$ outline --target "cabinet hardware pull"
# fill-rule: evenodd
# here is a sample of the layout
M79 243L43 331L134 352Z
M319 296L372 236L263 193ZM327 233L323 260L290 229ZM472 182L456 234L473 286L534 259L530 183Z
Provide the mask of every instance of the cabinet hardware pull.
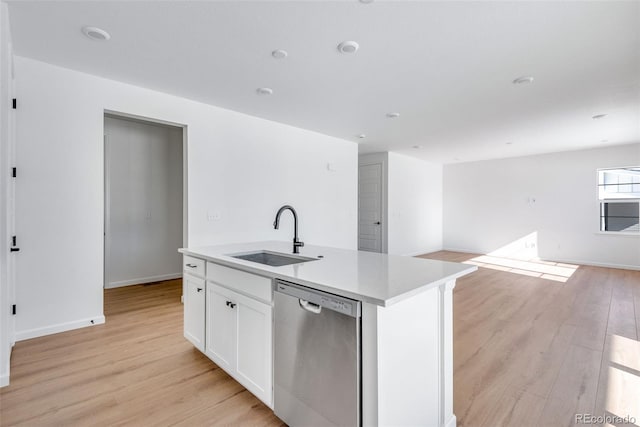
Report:
M197 288L197 292L201 292L203 289L204 288Z
M196 268L197 266L198 265L190 264L186 264L187 267L192 268Z

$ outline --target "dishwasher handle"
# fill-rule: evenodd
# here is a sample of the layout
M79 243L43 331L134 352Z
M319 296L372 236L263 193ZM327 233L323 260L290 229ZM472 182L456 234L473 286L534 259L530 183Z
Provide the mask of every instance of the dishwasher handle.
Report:
M314 314L320 314L322 309L321 305L315 304L313 303L303 299L299 299L299 304L301 308L305 310Z

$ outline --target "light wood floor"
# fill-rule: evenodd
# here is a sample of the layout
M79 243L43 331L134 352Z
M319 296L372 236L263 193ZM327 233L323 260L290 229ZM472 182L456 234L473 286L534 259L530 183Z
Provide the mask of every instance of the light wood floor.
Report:
M454 410L460 426L570 426L575 424L575 414L632 416L640 423L640 282L640 271L634 271L580 266L565 283L529 276L537 266L516 266L515 273L492 268L504 269L504 265L491 265L459 280L454 292ZM429 258L463 262L477 256L443 251L423 256ZM565 269L562 264L556 266L548 263L538 266L545 270Z
M0 389L0 425L63 426L153 426L176 425L192 426L211 425L283 425L269 409L182 337L181 280L105 290L106 324L16 343L12 357L10 386Z
M454 407L459 426L572 426L575 413L631 415L640 423L640 272L580 266L565 283L526 275L526 270L503 271L482 267L477 272L459 280L454 292ZM282 425L270 410L182 338L182 313L180 281L104 291L107 324L17 343L12 356L11 386L0 389L0 425L80 426L123 425ZM450 252L438 252L424 257L462 262L476 256Z

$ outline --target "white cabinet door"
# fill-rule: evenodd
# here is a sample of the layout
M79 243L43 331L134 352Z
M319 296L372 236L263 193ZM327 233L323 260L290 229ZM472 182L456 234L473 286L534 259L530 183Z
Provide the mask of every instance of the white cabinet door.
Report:
M207 281L207 288L206 355L255 395L272 408L272 309L271 305L263 303Z
M207 333L206 340L206 349L205 354L209 357L220 367L231 374L235 369L236 347L236 329L237 323L236 319L237 307L237 303L233 301L233 292L211 283L207 283L207 299L206 304L207 310L206 329Z
M237 294L236 299L238 303L237 310L237 350L236 365L237 378L245 387L269 406L272 407L272 310L271 306Z
M197 348L201 351L204 351L205 345L205 281L194 277L186 273L183 278L185 291L184 306L184 337L192 343Z

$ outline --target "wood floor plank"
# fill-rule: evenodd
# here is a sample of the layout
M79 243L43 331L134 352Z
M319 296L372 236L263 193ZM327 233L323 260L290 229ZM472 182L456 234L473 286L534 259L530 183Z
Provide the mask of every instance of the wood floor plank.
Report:
M612 297L608 320L607 330L607 334L613 334L622 336L633 339L638 339L636 325L634 302L634 292L632 283L636 277L636 272L620 270L612 270L611 276L613 279L611 284L612 288Z
M595 404L597 388L602 357L602 352L575 345L571 345L566 356L552 390L547 400L539 421L539 425L548 426L564 426L576 424L576 414L593 414Z
M538 427L538 419L539 419L545 404L545 398L520 390L507 389L501 399L497 400L489 416L482 425L484 427L509 426L534 427Z
M538 349L538 356L533 358L531 364L521 371L519 373L513 381L511 385L513 389L518 390L525 391L529 393L546 399L549 394L558 375L569 348L575 330L575 326L563 324L560 328L547 348L542 348Z

